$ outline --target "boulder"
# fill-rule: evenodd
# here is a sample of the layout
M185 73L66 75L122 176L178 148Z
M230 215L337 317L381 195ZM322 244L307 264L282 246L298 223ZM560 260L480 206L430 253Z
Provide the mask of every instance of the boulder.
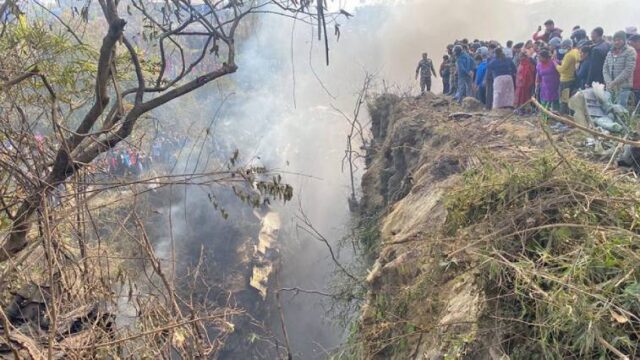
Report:
M478 100L474 98L470 97L467 97L463 99L462 104L462 108L466 111L480 111L484 109L484 104L483 104Z

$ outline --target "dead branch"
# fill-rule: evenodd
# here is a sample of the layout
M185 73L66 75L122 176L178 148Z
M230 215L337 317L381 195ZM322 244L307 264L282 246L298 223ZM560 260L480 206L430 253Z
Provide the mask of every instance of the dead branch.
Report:
M284 314L280 298L280 291L276 291L275 294L276 300L276 304L278 309L280 322L283 335L287 352L287 360L292 360L293 356L291 349L285 321ZM279 287L279 273L280 263L276 269L275 275L276 281L276 286Z
M310 220L302 208L298 210L300 214L295 217L302 222L303 226L297 225L297 229L298 228L304 231L320 242L324 243L328 250L330 254L331 258L334 263L344 274L357 283L363 282L357 278L348 271L344 267L337 259L334 252L332 247L327 239L315 228Z
M566 125L573 127L586 132L594 136L637 147L640 146L640 142L634 141L629 140L606 134L581 125L569 119L556 114L550 111L543 106L533 97L530 102L533 104L541 111L546 115Z

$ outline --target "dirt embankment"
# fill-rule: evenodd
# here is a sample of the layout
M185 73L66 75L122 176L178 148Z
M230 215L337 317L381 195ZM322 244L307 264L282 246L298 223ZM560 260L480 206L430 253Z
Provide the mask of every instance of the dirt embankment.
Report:
M635 220L638 207L637 186L618 171L603 172L604 165L581 160L576 146L585 136L574 132L562 135L544 134L538 118L516 118L507 113L486 113L452 104L447 98L431 95L417 99L383 95L370 104L373 138L363 179L361 237L372 262L367 279L369 289L355 338L357 357L381 359L428 359L583 358L637 356L640 297L640 268L625 258L640 258ZM609 249L604 256L600 250Z

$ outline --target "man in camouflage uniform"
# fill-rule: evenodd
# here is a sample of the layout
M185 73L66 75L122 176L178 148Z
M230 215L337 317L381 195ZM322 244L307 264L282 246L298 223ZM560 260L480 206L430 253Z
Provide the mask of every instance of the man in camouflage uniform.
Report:
M431 91L431 76L432 74L437 77L432 61L428 57L428 53L422 53L422 60L418 64L416 71L416 79L418 79L418 75L420 75L420 80L421 94L424 95L425 91Z

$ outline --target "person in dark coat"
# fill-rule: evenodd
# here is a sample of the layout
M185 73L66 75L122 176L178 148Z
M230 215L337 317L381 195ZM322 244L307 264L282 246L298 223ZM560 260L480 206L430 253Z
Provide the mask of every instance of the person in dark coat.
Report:
M610 50L611 45L604 40L604 30L600 27L596 27L591 34L591 38L594 44L590 54L590 64L589 73L585 85L587 87L591 87L593 82L604 84L603 68L606 57Z
M580 45L580 64L576 73L576 85L577 89L584 90L586 86L588 80L589 72L591 65L591 53L593 44L589 43L585 43Z
M443 61L440 67L439 71L443 84L443 94L449 94L450 90L450 59L448 55L444 55L443 57Z

